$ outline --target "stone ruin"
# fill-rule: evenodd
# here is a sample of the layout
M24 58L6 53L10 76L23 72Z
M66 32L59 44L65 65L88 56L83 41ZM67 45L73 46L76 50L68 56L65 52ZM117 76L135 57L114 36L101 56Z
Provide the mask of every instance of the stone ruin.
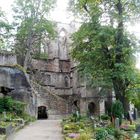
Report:
M17 60L15 55L14 54L10 54L2 53L0 55L0 97L6 96L10 96L14 99L16 100L25 102L27 104L26 107L25 111L32 116L36 116L37 112L36 111L36 96L32 89L30 85L30 83L26 74L21 70L17 67Z
M64 116L73 113L75 106L82 114L86 114L88 112L93 115L97 115L105 113L110 106L112 102L112 93L109 89L108 91L108 95L104 99L100 100L101 97L98 93L100 92L100 88L87 88L85 80L81 79L82 77L79 76L76 69L76 64L75 64L70 56L70 45L71 41L70 37L73 32L75 29L72 25L59 23L57 29L58 35L56 39L52 41L47 41L44 51L48 54L48 60L44 60L32 59L31 65L30 67L32 72L32 76L33 81L36 81L43 89L42 88L38 89L39 96L38 99L38 106L46 106L48 110L49 116L53 117L60 116ZM55 94L55 99L54 97Z
M76 65L73 61L70 56L70 45L71 41L70 38L71 34L75 29L73 25L62 24L58 24L57 31L58 31L58 35L56 39L51 41L46 39L45 45L42 50L49 55L47 60L32 59L29 70L30 70L30 74L27 76L24 72L17 68L11 66L17 64L17 60L15 55L9 54L8 55L0 54L0 85L1 91L0 96L3 96L4 92L11 96L15 99L23 101L27 103L27 112L32 115L37 117L37 114L45 109L49 118L54 118L56 119L70 114L74 111L75 107L80 111L80 113L84 114L88 113L94 115L98 115L104 113L110 105L112 101L112 94L110 91L107 97L100 101L99 91L100 93L100 88L87 88L86 81L81 78L78 74L76 69Z

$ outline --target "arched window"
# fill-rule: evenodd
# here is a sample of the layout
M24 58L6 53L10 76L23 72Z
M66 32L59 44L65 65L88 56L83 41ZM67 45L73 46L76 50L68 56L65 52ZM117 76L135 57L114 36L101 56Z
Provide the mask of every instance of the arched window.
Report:
M88 105L88 108L90 115L94 115L96 111L96 106L94 102L90 102Z
M67 75L66 77L65 75L64 80L65 87L68 87L69 85L69 79Z
M61 42L62 46L65 46L67 41L67 36L66 38L67 34L67 31L63 28L62 28L59 33L59 41Z

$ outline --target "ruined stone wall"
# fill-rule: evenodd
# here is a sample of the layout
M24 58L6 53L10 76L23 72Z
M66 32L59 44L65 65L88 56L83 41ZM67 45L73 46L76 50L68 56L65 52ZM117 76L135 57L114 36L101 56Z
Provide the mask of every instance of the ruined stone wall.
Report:
M8 53L9 54L4 53L0 53L0 65L5 66L10 66L18 64L17 63L16 55Z
M46 106L49 112L48 111L48 115L66 115L68 112L68 105L67 100L64 99L58 96L54 93L53 92L53 91L48 90L48 88L43 87L36 83L33 84L35 85L33 85L36 90L37 91L38 91L37 105L40 106Z
M48 54L48 60L37 60L33 59L31 63L31 71L33 72L31 77L40 85L48 90L50 92L46 92L43 90L38 90L39 97L38 98L38 105L44 104L50 108L50 111L54 112L51 114L58 114L71 113L73 109L74 101L77 100L79 105L80 111L80 112L84 114L88 112L88 106L91 102L95 104L95 114L100 114L100 111L104 112L103 103L101 104L99 100L100 98L98 92L99 94L99 88L90 88L88 87L83 75L81 77L78 73L76 69L77 63L76 63L71 59L69 54L71 49L70 46L71 40L70 38L71 34L74 30L73 26L69 25L59 24L56 30L57 30L58 35L55 40L51 41L51 40L47 41L46 46L46 51ZM58 99L54 98L55 97L48 93L54 93L52 94L59 98ZM64 99L63 101L61 100Z
M26 109L25 111L29 114L33 116L37 116L37 110L36 105L37 107L36 99L37 99L36 95L30 85L29 80L26 74L16 66L17 64L17 62L16 55L8 53L9 54L3 53L1 53L0 56L0 90L1 88L0 93L1 97L3 97L3 95L7 95L12 97L14 99L26 103Z

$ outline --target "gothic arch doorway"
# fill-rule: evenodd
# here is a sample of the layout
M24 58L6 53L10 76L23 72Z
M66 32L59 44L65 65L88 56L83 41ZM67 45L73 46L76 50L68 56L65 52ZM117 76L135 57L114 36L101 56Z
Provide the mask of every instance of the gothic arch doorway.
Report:
M94 115L96 111L96 106L94 102L90 102L88 105L89 114L92 115Z
M47 109L46 106L39 106L38 109L38 119L47 119L48 117Z

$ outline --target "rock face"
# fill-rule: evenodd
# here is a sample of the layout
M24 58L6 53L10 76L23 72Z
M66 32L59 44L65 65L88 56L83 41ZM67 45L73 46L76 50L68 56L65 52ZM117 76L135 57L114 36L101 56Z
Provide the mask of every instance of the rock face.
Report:
M28 84L27 78L24 72L20 70L19 69L14 67L0 66L0 87L6 87L12 89L16 89L27 88L31 88L29 82Z
M8 95L12 97L14 99L25 102L27 104L26 111L29 114L33 116L36 116L36 99L35 95L32 90L29 82L28 81L26 74L21 70L20 70L17 68L16 67L0 66L0 93L4 95Z

